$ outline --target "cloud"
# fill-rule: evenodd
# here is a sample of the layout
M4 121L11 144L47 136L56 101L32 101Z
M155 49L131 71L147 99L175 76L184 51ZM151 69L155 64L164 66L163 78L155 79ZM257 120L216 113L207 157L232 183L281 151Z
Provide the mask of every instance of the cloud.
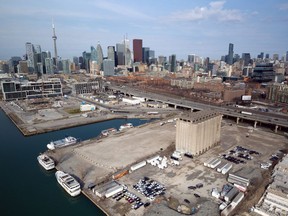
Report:
M280 5L279 4L279 9L282 10L288 10L288 3L284 3Z
M112 12L108 15L113 16L114 14L119 15L124 17L128 17L134 19L140 19L151 20L152 18L141 12L135 8L133 8L127 5L119 4L106 1L99 1L101 2L96 2L95 5L97 8ZM119 19L119 16L117 16L117 19Z
M225 9L224 7L225 1L217 1L215 2L211 2L210 1L209 6L203 7L196 7L190 10L184 11L180 11L172 13L169 19L173 21L197 21L211 19L215 19L219 21L239 21L243 20L243 15L240 11L233 9Z

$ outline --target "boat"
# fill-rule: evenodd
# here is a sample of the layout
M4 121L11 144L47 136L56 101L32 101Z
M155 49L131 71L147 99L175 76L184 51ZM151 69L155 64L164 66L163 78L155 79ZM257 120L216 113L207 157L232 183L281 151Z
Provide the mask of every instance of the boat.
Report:
M101 134L104 136L108 136L110 134L117 132L117 129L113 128L111 128L101 131Z
M132 128L133 126L133 124L131 123L127 123L125 124L120 126L119 131L121 131L125 129Z
M40 165L46 169L46 170L50 170L55 168L55 164L52 158L51 159L48 155L44 154L40 154L37 158L38 161Z
M73 197L79 195L81 192L81 188L79 182L77 182L75 178L70 175L69 174L62 171L56 171L55 176L59 184L65 189L67 193Z
M68 136L63 139L55 141L51 141L48 145L47 143L47 148L51 150L54 150L55 148L59 148L70 145L77 143L77 139L71 136Z

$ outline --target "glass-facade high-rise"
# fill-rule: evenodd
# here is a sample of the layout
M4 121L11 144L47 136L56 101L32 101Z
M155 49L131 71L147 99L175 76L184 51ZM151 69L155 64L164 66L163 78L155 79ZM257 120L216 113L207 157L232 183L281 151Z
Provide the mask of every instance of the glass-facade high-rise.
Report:
M125 55L124 57L125 52L125 48L124 44L121 44L120 43L116 44L117 59L118 63L117 65L125 65Z
M144 63L148 63L149 57L148 58L150 48L148 47L143 47L142 50L142 62Z
M28 65L29 72L34 73L32 72L36 72L37 64L36 56L35 53L35 49L32 43L28 42L26 44L26 53L27 57Z
M233 49L234 45L231 43L229 43L229 48L228 52L227 61L226 63L230 65L234 64L233 63L233 57L234 53L233 55Z
M70 64L70 60L69 59L65 59L60 62L62 62L63 72L63 73L68 74L72 73L71 72Z
M108 46L107 49L107 59L109 59L113 61L114 62L114 66L116 66L115 51L115 47L113 46Z
M96 60L100 70L103 70L103 51L101 46L98 42L96 49L97 53L97 60Z
M97 51L92 45L90 49L91 49L91 55L90 60L93 61L97 61L97 57L98 59L97 55Z
M54 73L53 66L53 60L50 56L50 58L45 58L45 66L46 74L53 74Z
M103 62L103 66L104 76L113 76L114 74L114 61L110 59L105 59Z
M176 62L176 55L174 54L172 55L171 55L169 59L170 59L170 72L176 72L176 65L177 67Z

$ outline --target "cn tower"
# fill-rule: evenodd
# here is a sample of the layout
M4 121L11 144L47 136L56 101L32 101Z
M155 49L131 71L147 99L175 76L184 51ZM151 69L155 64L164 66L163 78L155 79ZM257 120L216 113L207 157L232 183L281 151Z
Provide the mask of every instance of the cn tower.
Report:
M57 68L58 59L57 50L56 43L57 37L55 33L55 28L53 20L52 23L53 34L52 38L54 42L54 52L55 64Z

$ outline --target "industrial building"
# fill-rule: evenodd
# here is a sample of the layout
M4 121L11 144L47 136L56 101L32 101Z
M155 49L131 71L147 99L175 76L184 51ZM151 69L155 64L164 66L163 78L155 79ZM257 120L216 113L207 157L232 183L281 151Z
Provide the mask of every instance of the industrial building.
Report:
M180 117L177 121L176 126L176 150L182 152L188 152L194 155L199 155L203 153L212 147L220 142L220 134L222 115L214 111L204 110L205 111L194 112L189 115Z
M254 211L260 215L266 216L269 215L288 215L288 156L286 155L280 163L275 166L273 174L273 181L268 187L265 193L261 199L260 200Z
M98 79L98 80L87 82L81 82L77 83L74 85L76 94L94 93L97 91L100 91L102 88L102 81Z
M9 100L28 99L33 98L52 97L59 96L63 96L62 88L60 79L56 78L52 78L45 81L43 80L39 80L36 82L31 82L9 81L3 81L1 84L3 96L3 100L7 101Z

